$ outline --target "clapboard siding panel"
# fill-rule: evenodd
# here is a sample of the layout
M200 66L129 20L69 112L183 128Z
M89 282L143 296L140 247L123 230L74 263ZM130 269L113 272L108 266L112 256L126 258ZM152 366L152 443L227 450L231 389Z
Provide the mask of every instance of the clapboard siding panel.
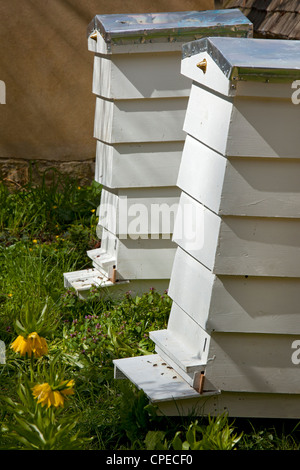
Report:
M192 81L180 74L180 60L181 56L180 52L172 52L158 54L153 53L143 54L122 54L111 56L107 56L95 55L94 60L93 89L93 93L102 97L115 100L124 99L188 97L190 92L191 82Z
M187 134L183 150L181 163L179 170L177 184L180 189L191 196L216 213L220 213L220 208L223 189L223 185L227 163L227 159L217 153L213 150Z
M192 137L187 135L183 151L182 162L180 166L177 185L184 191L213 211L221 215L234 215L300 218L300 159L245 158L233 157L227 159Z
M216 276L211 297L210 310L206 327L207 331L232 332L267 333L280 334L300 334L300 326L299 322L300 312L300 278L259 277L231 276Z
M199 325L203 328L207 330L207 321L210 310L211 297L215 276L203 265L194 258L179 247L178 246L175 256L170 281L168 293L172 300L178 305ZM172 319L172 312L170 318L170 322L176 329L176 324ZM179 329L177 324L177 329L181 332L181 326ZM187 335L187 341L189 341L189 335Z
M128 240L119 240L120 248L117 263L117 270L124 279L169 279L174 257L176 247L171 240L161 240L150 239L144 240L140 239L136 240L126 239Z
M193 84L192 86L184 123L183 130L190 135L216 151L224 155L226 154L227 141L233 105L231 99L210 93L196 84Z
M182 192L179 201L177 216L175 220L173 236L173 240L176 244L189 253L208 268L213 269L215 262L216 248L218 243L221 221L219 217L211 211L193 199L187 194Z
M176 186L176 185L183 147L183 142L168 142L132 144L107 145L100 141L97 141L95 177L96 181L109 188L153 187L170 186Z
M300 394L299 371L299 366L293 364L292 359L293 350L292 347L293 342L300 339L300 335L280 335L215 333L211 335L209 356L212 360L207 362L206 371L206 377L215 387L225 391L238 392L283 393Z
M142 142L184 141L185 136L182 129L187 103L187 98L142 100L126 100L114 102L97 97L96 102L94 130L94 137L108 144Z
M229 332L292 334L300 331L299 321L300 311L300 278L294 278L234 276L217 276L178 246L175 255L168 292L174 302L206 331Z
M176 216L179 198L179 189L175 187L173 188L149 188L129 189L125 190L119 189L115 190L115 193L103 189L101 193L101 198L99 216L99 221L100 225L121 238L129 236L131 238L143 236L144 237L163 234L170 236L173 232L174 221Z
M225 156L293 158L300 158L300 153L296 137L300 124L300 116L297 108L290 99L266 99L239 97L230 98L212 93L193 83L184 124L184 131L211 148ZM277 120L272 118L277 115Z
M97 250L91 250L95 253L89 252L89 255L93 260L94 267L98 268L102 271L106 271L106 266L107 260L113 260L110 265L115 265L117 272L117 279L169 279L171 271L176 248L175 244L169 239L140 239L134 240L129 238L125 239L120 239L105 229L104 228L101 243L101 249Z
M224 179L222 199L220 206L220 214L271 217L300 218L300 159L288 160L290 159L261 159L233 158L228 161Z
M176 217L173 238L175 242L213 272L218 275L284 276L291 277L300 277L300 219L225 216L220 217L186 194L182 192L178 209L179 216ZM188 227L184 225L182 214L191 214L191 220Z
M222 220L218 246L216 252L215 264L213 270L217 274L241 274L252 275L296 277L300 276L300 219L263 218L223 217Z
M300 156L299 143L296 137L298 135L300 124L300 115L298 107L293 104L291 99L265 99L241 98L237 97L234 101L234 106L232 116L232 120L228 136L228 140L225 154L231 156L255 156L266 157L299 158Z

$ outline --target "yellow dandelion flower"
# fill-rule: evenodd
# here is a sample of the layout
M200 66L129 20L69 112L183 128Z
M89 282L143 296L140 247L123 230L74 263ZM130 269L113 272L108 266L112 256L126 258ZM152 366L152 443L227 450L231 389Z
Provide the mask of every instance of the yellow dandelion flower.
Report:
M46 342L45 338L41 337L35 332L28 334L27 338L21 335L18 336L15 341L11 344L11 348L17 353L20 353L21 357L26 355L30 356L34 355L37 358L41 357L48 352L47 342Z
M34 245L35 244L38 242L35 238L33 241Z
M95 211L95 209L92 209L91 212L94 213Z
M10 293L9 292L8 297L12 297L13 295L14 294Z
M40 384L33 387L32 391L34 398L38 400L38 402L43 406L47 405L47 407L53 406L57 408L61 406L62 407L64 406L65 396L74 394L73 386L75 381L71 380L66 383L62 382L59 387L52 387L47 383Z
M79 186L76 188L79 190L82 188Z

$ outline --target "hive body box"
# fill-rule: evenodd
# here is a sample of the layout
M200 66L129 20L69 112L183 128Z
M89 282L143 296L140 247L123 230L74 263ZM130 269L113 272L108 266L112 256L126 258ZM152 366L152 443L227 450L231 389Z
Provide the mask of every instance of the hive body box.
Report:
M183 126L192 80L180 73L181 51L183 43L209 35L252 37L252 23L237 10L161 13L138 15L97 15L88 27L88 48L94 55L93 92L96 96L94 131L96 142L96 161L95 180L103 185L99 217L98 235L102 240L102 248L88 253L93 262L96 285L103 276L103 284L113 277L118 282L142 280L142 290L147 280L149 287L154 286L163 290L168 287L176 246L172 239L174 217L179 200L180 190L176 185L185 137ZM86 273L89 279L86 283L82 272L64 275L68 286L76 281L76 289L80 287L79 277L85 290L93 281L92 270Z
M178 178L181 193L173 238L177 245L169 289L173 303L167 329L150 333L157 350L151 359L137 358L115 361L116 370L130 378L147 393L151 400L166 414L188 413L194 411L215 414L226 409L231 416L254 417L300 418L299 352L300 342L300 140L300 108L292 103L293 82L300 79L300 46L298 41L222 38L207 38L183 47L182 73L193 80L184 126L186 137ZM190 215L188 237L183 229L184 218L178 216L179 210ZM144 367L140 382L132 369L135 361ZM164 382L166 364L174 369ZM155 376L149 381L155 363Z

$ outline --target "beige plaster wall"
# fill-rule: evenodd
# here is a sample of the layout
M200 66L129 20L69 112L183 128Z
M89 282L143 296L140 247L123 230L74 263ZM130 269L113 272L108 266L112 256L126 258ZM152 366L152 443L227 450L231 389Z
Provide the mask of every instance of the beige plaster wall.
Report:
M92 80L93 54L87 50L86 30L89 23L96 14L197 10L213 9L213 0L125 0L1 0L0 5L0 42L1 46L0 63L0 80L6 84L6 104L0 104L0 165L5 159L6 167L14 167L19 159L32 160L36 159L40 160L64 162L93 160L95 153L95 142L93 138L93 127L95 98L91 93Z

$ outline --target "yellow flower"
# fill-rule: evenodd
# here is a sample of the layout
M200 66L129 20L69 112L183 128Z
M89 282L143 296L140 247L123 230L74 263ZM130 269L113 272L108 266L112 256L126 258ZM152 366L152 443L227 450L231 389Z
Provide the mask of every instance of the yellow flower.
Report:
M9 292L8 297L12 297L13 295L14 294L10 293Z
M35 240L34 238L33 243L35 243L36 245L37 241L36 238Z
M37 359L48 352L47 342L46 342L45 338L41 337L35 332L28 334L27 338L21 335L18 336L15 341L11 344L11 348L22 356L26 355L30 356L34 355Z
M79 190L82 188L79 186L76 188Z
M64 406L65 396L74 394L73 386L75 381L71 380L67 382L63 382L57 387L51 387L47 382L42 384L37 385L32 388L33 396L37 399L39 403L43 406L47 405L47 407L53 406L57 408L61 406L62 407Z
M91 212L94 213L95 211L95 209L92 209Z

